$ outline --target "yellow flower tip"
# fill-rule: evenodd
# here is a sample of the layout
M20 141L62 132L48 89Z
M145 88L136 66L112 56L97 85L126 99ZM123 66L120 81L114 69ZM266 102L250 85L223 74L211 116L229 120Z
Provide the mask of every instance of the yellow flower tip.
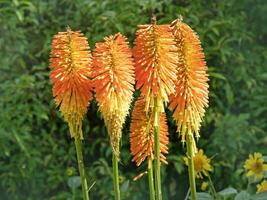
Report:
M160 112L164 112L164 103L168 103L168 96L175 91L175 84L177 68L177 48L175 44L174 37L169 26L170 25L157 25L155 21L153 24L143 25L139 25L136 34L135 45L133 49L133 54L135 61L136 85L137 89L141 89L141 95L146 97L146 104L145 109L148 113L150 107L154 107L154 99L156 96Z
M131 153L133 157L132 161L136 162L137 167L148 157L154 159L154 135L153 118L151 118L151 110L147 113L144 108L146 103L144 98L140 97L136 102L133 111L132 115L132 119L130 129L130 147ZM168 164L165 156L168 152L168 146L169 140L168 135L168 130L166 114L164 112L160 114L160 159L162 163Z
M201 188L202 191L206 191L209 185L209 182L205 182L207 181L203 182L202 181Z
M83 138L82 131L82 121L87 110L89 103L92 98L92 84L90 79L91 73L92 58L86 37L79 31L72 31L68 27L66 32L60 32L53 37L52 46L50 56L50 78L52 85L52 90L55 101L65 120L69 125L71 136L76 137Z
M121 138L121 131L133 97L135 79L134 78L134 67L131 50L128 46L127 38L119 33L115 34L115 35L103 38L105 42L97 43L93 53L93 83L96 95L96 99L105 122L110 138L111 145L114 153L119 157L119 145Z
M256 152L253 155L251 154L250 153L249 157L245 162L244 167L246 170L247 171L246 176L254 176L255 179L258 180L262 179L264 176L264 172L266 172L267 170L267 164L264 164L264 161L261 153Z
M266 192L267 192L267 181L265 180L263 181L259 184L257 184L257 193Z
M194 166L194 170L196 174L196 177L202 179L204 175L205 176L208 176L210 171L212 171L212 167L210 163L211 161L204 153L202 149L200 149L195 155L193 158ZM186 157L184 157L185 164L188 166L188 158Z
M171 24L171 28L178 48L178 61L177 70L178 68L177 77L175 84L176 86L174 94L170 95L170 102L169 107L173 112L173 116L176 121L178 126L178 131L184 141L184 139L186 134L193 133L196 138L200 137L199 132L201 122L203 117L204 117L205 109L208 105L208 78L206 62L204 60L204 54L201 45L200 41L197 35L189 26L178 19Z

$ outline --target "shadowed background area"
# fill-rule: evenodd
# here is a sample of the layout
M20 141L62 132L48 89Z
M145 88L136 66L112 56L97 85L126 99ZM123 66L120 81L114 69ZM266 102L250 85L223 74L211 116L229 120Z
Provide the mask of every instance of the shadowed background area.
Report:
M199 34L205 52L210 78L210 104L202 124L201 137L198 144L212 160L213 170L211 177L218 192L231 185L240 191L246 187L247 181L243 168L244 161L250 153L258 151L264 154L267 150L267 48L267 28L266 24L267 2L263 0L222 1L216 0L195 1L179 0L148 1L144 0L99 1L95 0L32 1L2 0L0 6L0 199L6 200L81 199L81 191L78 174L75 149L66 124L57 110L52 96L49 78L49 55L52 36L59 31L64 31L68 25L74 30L80 30L87 36L91 49L106 36L120 32L128 37L132 47L137 24L149 23L152 12L156 15L159 24L169 23L181 14L186 22ZM90 192L92 199L111 200L113 193L111 159L111 150L107 133L94 99L91 104L84 123L84 156L89 185L93 185ZM168 110L168 121L170 137L169 153L167 157L169 164L162 167L162 176L163 196L167 199L184 199L188 186L187 170L184 164L183 158L185 151L178 138L175 125ZM133 182L133 178L146 170L146 163L138 168L133 164L129 149L129 115L123 133L121 148L120 176L122 199L137 200L149 199L147 176ZM203 180L197 180L198 191Z

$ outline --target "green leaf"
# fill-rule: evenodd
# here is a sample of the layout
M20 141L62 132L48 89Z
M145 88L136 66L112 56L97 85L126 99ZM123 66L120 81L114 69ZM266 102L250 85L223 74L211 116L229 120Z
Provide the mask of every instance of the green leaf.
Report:
M251 200L266 200L267 198L267 192L261 192L263 193L256 194L251 197Z
M250 200L250 194L246 191L241 191L241 192L237 194L234 200Z
M200 200L213 200L212 196L208 193L200 192L198 193L197 194L197 199Z
M237 190L235 188L229 187L227 188L226 188L219 192L217 193L221 196L226 196L230 195L237 194Z
M223 80L226 80L226 77L219 73L213 72L209 72L209 76L212 77Z
M177 172L180 174L184 171L184 165L185 167L184 163L183 158L182 156L171 155L167 158L170 162L171 164L172 162Z
M121 188L121 192L126 192L129 186L129 180L127 180L122 184Z
M177 172L177 173L181 174L184 170L185 169L183 164L181 163L176 162L175 164L174 162L174 166Z
M230 84L226 84L224 89L225 89L227 101L228 101L229 105L232 105L234 100L234 95L231 87Z
M78 188L81 184L81 180L80 176L72 176L74 177L70 177L68 180L68 182L67 182L69 187L72 188Z
M15 11L15 12L19 20L19 21L23 22L23 17L22 13L18 10Z
M218 37L220 35L219 30L215 27L211 28L211 29Z
M263 73L260 75L260 79L265 80L267 80L267 73Z

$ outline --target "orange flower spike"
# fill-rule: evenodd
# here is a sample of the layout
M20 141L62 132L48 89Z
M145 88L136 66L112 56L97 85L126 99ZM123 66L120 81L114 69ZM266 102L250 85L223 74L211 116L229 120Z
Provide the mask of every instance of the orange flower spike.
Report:
M146 97L146 105L145 110L148 111L150 107L154 107L154 97L157 97L158 103L160 108L160 112L164 111L163 103L168 101L168 96L175 91L175 84L177 68L177 52L178 50L175 44L176 44L169 25L156 25L156 20L152 19L152 24L146 25L139 25L137 33L136 32L135 46L133 49L133 53L135 60L136 85L137 89L141 89L141 94Z
M129 110L131 102L133 98L134 86L135 81L134 76L134 66L132 56L132 54L125 37L118 33L113 36L103 38L105 41L101 43L97 43L93 54L94 70L94 84L96 95L96 99L98 103L99 107L104 119L110 138L113 151L118 158L119 156L119 143L120 143L122 127Z
M204 108L208 106L208 80L207 68L206 63L204 59L204 54L201 45L200 41L196 33L186 24L181 21L181 19L176 19L171 25L173 33L175 37L176 43L179 50L178 59L178 70L176 84L176 90L174 94L170 96L170 103L169 108L174 111L173 116L177 123L178 127L178 131L181 135L183 143L185 140L185 134L194 134L196 138L200 138L199 131L201 122L205 112Z
M50 57L50 66L51 70L50 74L50 78L52 85L52 90L55 101L64 118L68 123L70 130L71 137L77 137L83 140L82 129L82 121L87 111L87 108L92 97L92 91L91 93L92 85L90 79L91 72L92 58L86 37L79 31L72 31L68 27L66 32L60 32L53 37L52 46Z
M139 98L135 104L134 109L132 115L132 119L130 129L130 146L131 154L135 157L131 160L135 162L138 167L148 156L154 159L154 139L153 120L149 117L150 113L145 112L145 105L146 103L144 98ZM160 114L160 149L161 153L160 158L163 163L167 164L166 157L163 155L168 153L168 142L169 144L167 120L165 112Z

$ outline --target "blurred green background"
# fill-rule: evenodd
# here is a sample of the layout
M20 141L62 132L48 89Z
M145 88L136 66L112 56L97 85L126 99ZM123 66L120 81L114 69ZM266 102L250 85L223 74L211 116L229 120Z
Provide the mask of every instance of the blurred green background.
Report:
M249 153L256 151L267 153L267 29L267 0L206 0L200 1L178 0L149 1L145 0L102 0L64 0L60 1L46 0L21 1L17 0L0 0L0 200L39 200L81 199L81 189L79 185L75 151L68 129L57 110L52 97L49 76L49 55L52 36L59 31L64 31L68 25L74 30L80 29L88 38L91 48L104 37L119 31L128 37L132 47L137 24L149 23L151 14L155 13L160 24L169 23L181 14L186 22L198 33L201 39L209 68L210 82L210 104L204 120L198 145L212 159L213 171L211 175L217 191L230 186L240 191L246 187L247 181L243 169L243 164ZM107 133L95 102L92 102L84 122L85 138L85 163L90 185L94 184L90 192L92 199L108 200L113 198L111 168L111 150ZM184 199L188 186L187 173L183 161L184 149L179 141L174 123L171 118L172 113L168 112L171 145L168 157L169 164L162 167L163 196L167 199ZM129 116L124 130L121 148L120 180L123 199L140 200L149 198L147 176L133 182L133 177L146 170L145 164L138 168L131 161L129 150ZM198 191L202 181L197 179Z

